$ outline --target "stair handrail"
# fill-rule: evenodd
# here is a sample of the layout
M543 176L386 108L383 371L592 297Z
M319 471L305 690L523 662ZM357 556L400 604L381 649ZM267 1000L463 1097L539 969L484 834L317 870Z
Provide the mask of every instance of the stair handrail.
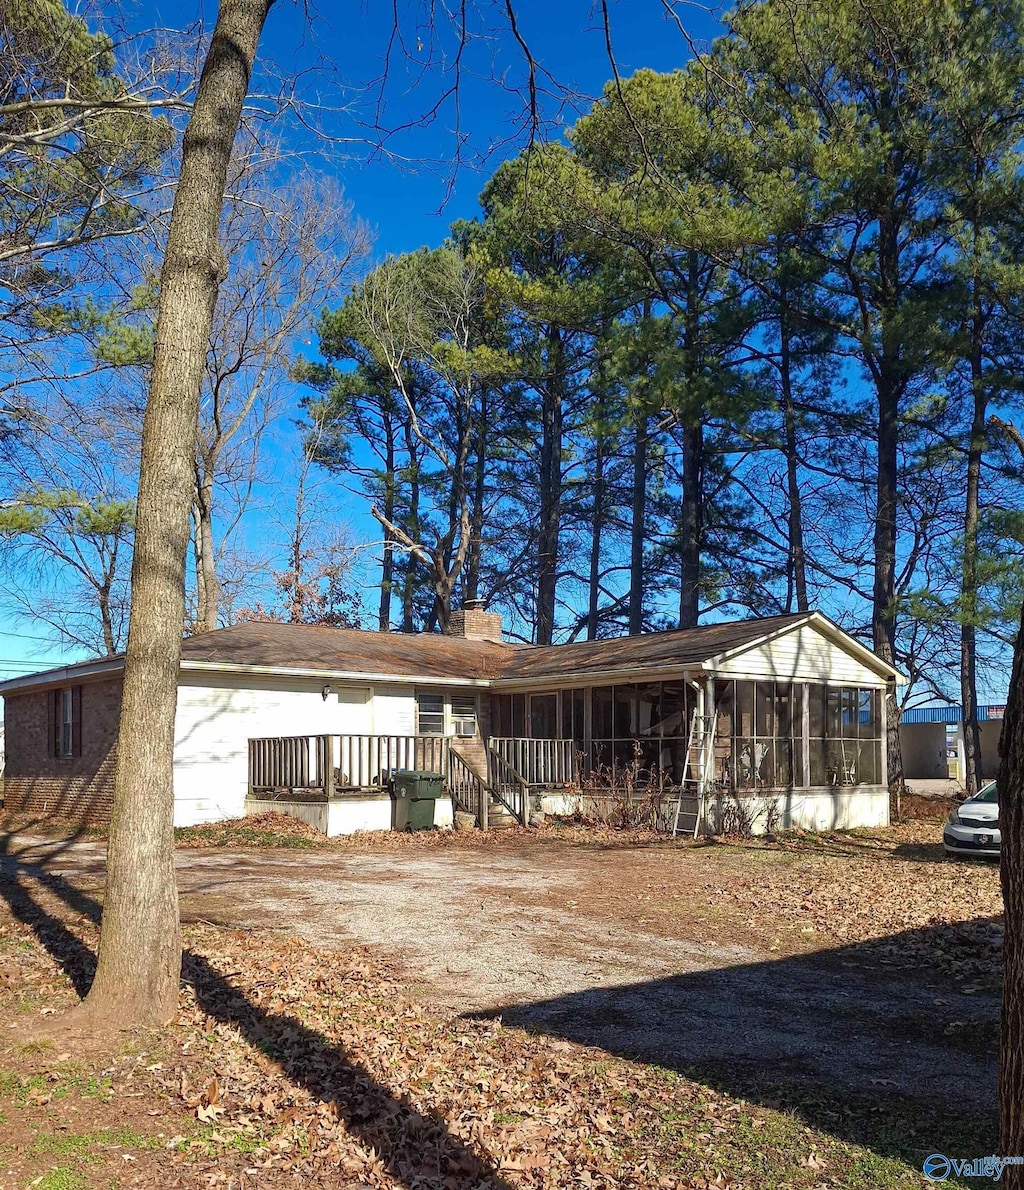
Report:
M488 788L479 776L453 748L448 753L449 772L448 777L449 790L453 799L460 807L473 814L481 829L487 829L487 804L489 793ZM465 795L465 787L468 783L470 791L469 799Z
M496 749L488 745L488 762L489 784L492 792L524 827L529 824L529 786L525 779ZM511 800L505 796L503 790L508 786L517 787L518 799L513 795ZM495 780L495 769L500 779ZM513 804L517 800L520 808Z

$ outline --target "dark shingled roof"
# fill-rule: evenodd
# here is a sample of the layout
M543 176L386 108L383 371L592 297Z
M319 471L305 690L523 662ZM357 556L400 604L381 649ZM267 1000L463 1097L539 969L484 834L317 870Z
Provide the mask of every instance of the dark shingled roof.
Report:
M569 678L619 668L696 666L703 662L807 619L809 612L705 625L689 628L602 640L533 648L515 652L508 658L500 676L505 679L539 677Z
M196 636L183 642L183 660L249 666L352 672L386 675L476 679L568 679L617 668L693 666L806 619L807 612L598 641L541 647L493 643L435 634L399 634L287 624L250 622Z
M352 672L387 675L485 679L498 677L507 657L523 647L472 640L429 633L415 634L388 633L295 624L248 622L194 636L183 641L182 660L248 666Z

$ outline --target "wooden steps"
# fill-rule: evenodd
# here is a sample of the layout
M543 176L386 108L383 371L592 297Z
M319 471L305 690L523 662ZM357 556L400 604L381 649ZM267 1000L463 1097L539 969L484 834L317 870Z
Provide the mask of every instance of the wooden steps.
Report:
M520 825L515 817L501 801L491 796L488 804L487 817L488 829L497 830L505 830L514 828Z

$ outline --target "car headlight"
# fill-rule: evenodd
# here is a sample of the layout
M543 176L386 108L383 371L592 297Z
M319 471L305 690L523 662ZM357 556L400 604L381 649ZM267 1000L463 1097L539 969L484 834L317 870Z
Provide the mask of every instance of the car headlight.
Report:
M956 825L960 824L958 810L955 808L949 812L947 820L949 824Z

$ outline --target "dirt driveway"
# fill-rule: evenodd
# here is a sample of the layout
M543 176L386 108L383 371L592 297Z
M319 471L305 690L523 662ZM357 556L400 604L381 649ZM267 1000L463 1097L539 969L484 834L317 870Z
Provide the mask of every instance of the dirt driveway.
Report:
M481 1013L682 1071L696 1067L739 1095L750 1083L818 1084L876 1096L883 1092L986 1108L994 1101L998 954L998 872L992 867L944 864L920 842L851 842L807 850L617 844L589 846L519 835L497 844L294 852L182 850L177 861L184 919L299 935L320 946L340 947L353 938L400 958L410 993L451 1013ZM1 860L0 874L55 871L94 895L102 890L102 844L55 845L27 839Z

